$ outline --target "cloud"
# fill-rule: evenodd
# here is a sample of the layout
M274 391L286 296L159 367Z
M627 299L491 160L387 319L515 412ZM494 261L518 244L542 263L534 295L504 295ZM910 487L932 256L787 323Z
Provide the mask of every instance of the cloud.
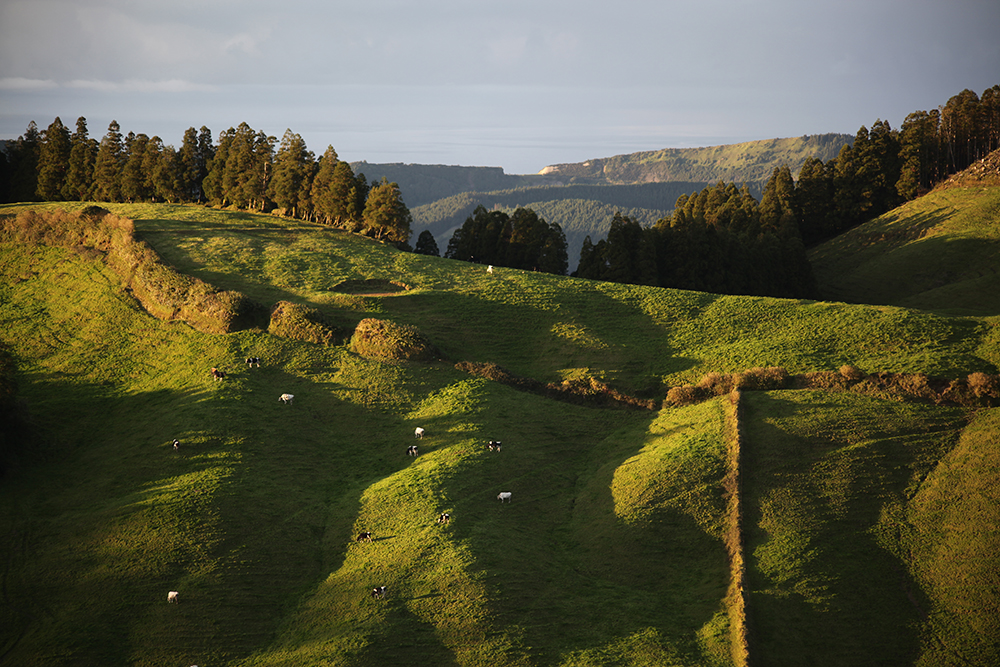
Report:
M214 92L218 89L214 86L176 79L158 81L133 79L120 82L114 81L77 79L66 84L69 88L89 90L105 93L173 93Z
M46 79L33 79L21 77L8 77L6 78L0 78L0 90L13 91L37 91L57 88L58 84L54 81Z

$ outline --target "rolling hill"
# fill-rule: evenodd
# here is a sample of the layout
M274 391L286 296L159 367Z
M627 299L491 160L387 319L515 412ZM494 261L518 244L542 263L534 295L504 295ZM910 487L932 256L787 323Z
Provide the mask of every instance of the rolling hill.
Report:
M596 282L507 269L490 276L477 265L401 252L364 237L283 218L192 206L109 205L112 214L134 220L78 226L57 212L84 210L84 203L31 206L56 221L51 228L5 219L0 244L0 339L18 363L18 399L34 436L6 455L11 463L0 483L0 552L3 556L0 664L427 665L989 665L1000 659L995 526L1000 518L997 390L1000 342L995 315L953 315L897 306L726 296ZM350 332L369 319L392 323L433 343L439 359L421 362L365 356ZM216 308L222 303L258 303L263 322L231 317L221 334L183 309ZM599 400L614 392L646 398L649 407L611 409ZM705 390L709 400L680 404L662 400L678 387ZM130 240L101 230L129 230L156 255L143 261ZM761 367L785 369L781 384L756 384ZM309 318L278 328L275 317L297 308ZM496 364L513 382L466 370ZM326 344L304 342L316 328L336 336ZM179 304L174 310L142 300L150 293ZM502 454L485 450L490 439L503 440ZM352 539L366 529L376 534L372 544ZM229 372L222 382L210 378L211 366ZM3 206L0 215L12 216L29 207ZM389 587L385 600L369 595L380 584ZM246 356L260 356L262 368L246 367Z
M958 315L1000 315L1000 187L1000 155L999 151L978 162L929 193L812 249L809 256L824 299L862 303L886 304Z

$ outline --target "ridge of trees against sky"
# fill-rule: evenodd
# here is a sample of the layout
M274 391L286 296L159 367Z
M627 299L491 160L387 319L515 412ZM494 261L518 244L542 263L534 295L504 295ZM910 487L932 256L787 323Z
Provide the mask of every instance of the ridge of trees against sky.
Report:
M859 129L854 141L829 162L808 158L794 179L787 165L775 169L758 202L744 187L722 182L678 199L672 216L645 228L625 216L615 215L605 240L585 238L576 275L584 278L722 293L801 297L813 296L814 287L804 248L830 238L925 192L936 183L1000 147L1000 84L981 94L965 89L936 110L911 112L898 131L882 120ZM396 182L370 183L338 157L332 145L317 159L298 134L287 129L280 142L243 124L222 133L215 142L208 127L187 129L178 150L156 136L123 132L114 120L100 142L90 137L85 117L79 118L72 133L58 117L42 132L32 120L24 134L0 150L0 200L5 201L192 202L281 214L365 234L409 250L412 219ZM567 272L565 237L558 225L547 223L529 209L487 211L480 206L450 240L444 257L560 274ZM425 231L417 241L415 252L439 255L433 236Z

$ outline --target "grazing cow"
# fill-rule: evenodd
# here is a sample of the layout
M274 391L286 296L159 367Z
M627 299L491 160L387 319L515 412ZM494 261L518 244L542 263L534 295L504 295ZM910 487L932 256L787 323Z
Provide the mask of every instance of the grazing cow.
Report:
M371 596L374 598L384 599L385 595L387 591L387 586L379 586L372 589Z
M211 370L211 374L213 378L217 381L223 380L226 376L225 372L213 367Z
M491 440L488 444L489 451L494 451L498 452L501 451L501 441L495 441Z
M179 603L179 597L178 599L179 593L176 591L169 591L167 598L168 603Z
M491 275L494 273L494 269L493 265L489 265L487 269L487 273Z
M450 519L450 514L448 513L442 513L436 523L443 524L449 523Z
M248 357L245 362L248 367L260 367L260 359L257 357Z
M422 439L425 433L425 429L422 427L416 427L415 432L415 437L419 439Z
M180 449L179 448L180 444L179 440L175 439L174 439L172 445L173 443L173 448L175 451Z
M279 395L279 401L288 404L292 404L294 395L286 393Z
M407 455L416 457L418 454L418 449L416 445L412 445L408 447L407 451Z
M356 541L360 542L364 541L369 542L373 542L373 534L367 531L363 531L357 536Z
M512 493L508 491L504 492L500 492L497 497L501 502L510 502L511 500Z

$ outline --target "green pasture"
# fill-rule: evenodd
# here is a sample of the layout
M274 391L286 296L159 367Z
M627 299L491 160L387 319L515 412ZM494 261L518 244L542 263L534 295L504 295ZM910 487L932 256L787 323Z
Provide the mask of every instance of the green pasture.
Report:
M934 191L847 232L813 249L808 255L823 297L830 300L893 305L955 315L1000 316L1000 186L968 186Z
M378 362L335 347L292 341L255 330L215 336L148 316L116 275L94 256L68 249L0 245L0 340L12 349L21 370L20 389L37 435L0 486L0 551L4 564L0 628L0 663L23 665L730 665L723 480L726 458L721 400L656 411L597 409L546 399L457 371L456 361L495 362L522 376L547 381L596 376L631 392L662 398L667 385L757 366L783 365L792 373L856 365L866 371L907 371L955 378L1000 366L995 327L989 318L952 317L899 307L738 297L609 284L503 269L490 277L480 265L404 253L368 239L288 219L192 206L109 205L135 221L137 231L171 266L221 288L237 290L268 306L282 300L310 305L344 328L372 316L418 327L447 357L434 363ZM843 394L787 391L745 394L744 506L751 656L756 664L989 664L996 651L996 520L996 414ZM367 279L397 281L411 288L393 297L337 292L337 284ZM245 356L261 356L263 368L245 368ZM230 373L222 383L209 377L211 366ZM384 601L368 595L379 584L389 587ZM501 454L484 448L491 438L504 441ZM353 541L365 529L375 533L372 544ZM180 591L179 605L165 602L169 590Z

